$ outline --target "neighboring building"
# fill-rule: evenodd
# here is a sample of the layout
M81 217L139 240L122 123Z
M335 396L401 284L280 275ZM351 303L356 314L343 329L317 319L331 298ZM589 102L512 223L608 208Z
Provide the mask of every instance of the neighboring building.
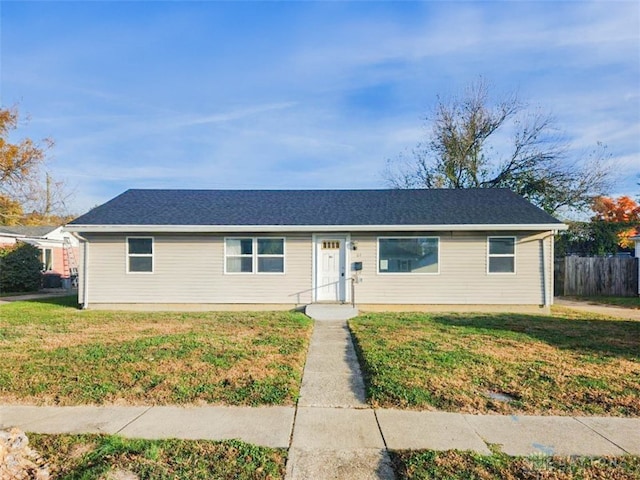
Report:
M0 245L12 245L19 242L29 243L37 247L41 253L41 261L43 265L43 271L59 273L63 278L68 278L73 274L72 269L77 269L77 265L79 241L71 233L64 231L62 226L0 226Z
M567 226L507 189L432 190L130 190L71 222L65 228L82 236L79 300L84 307L106 308L138 306L160 308L183 307L188 304L213 309L238 308L290 308L317 302L356 302L361 309L419 309L434 305L462 306L497 305L548 307L553 299L553 235Z

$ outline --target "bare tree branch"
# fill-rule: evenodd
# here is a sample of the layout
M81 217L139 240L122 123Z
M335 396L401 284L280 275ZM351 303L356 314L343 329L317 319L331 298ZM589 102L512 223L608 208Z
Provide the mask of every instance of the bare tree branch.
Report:
M469 86L462 97L455 97L447 101L438 97L430 122L431 128L427 141L418 145L409 159L405 156L387 162L387 167L383 175L389 185L395 188L510 188L552 214L562 208L587 209L593 197L606 193L611 172L603 148L588 161L568 161L569 145L559 133L553 116L538 111L530 112L527 105L511 94L492 105L486 83L481 79ZM492 139L506 131L512 131L511 146L502 160L492 149Z

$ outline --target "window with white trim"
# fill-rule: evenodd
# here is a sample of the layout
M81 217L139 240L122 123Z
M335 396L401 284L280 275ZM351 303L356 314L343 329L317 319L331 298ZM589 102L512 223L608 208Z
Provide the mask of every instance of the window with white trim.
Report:
M153 273L153 237L127 237L127 273Z
M234 238L232 239L226 239L225 251L226 255L226 272L231 273L253 273L253 238Z
M42 271L49 271L53 270L53 250L50 248L41 248L40 251L40 261L42 265Z
M426 274L439 274L439 237L378 237L378 272L383 274L387 273Z
M225 239L225 273L284 273L284 238L270 238L246 237L244 238L229 238Z
M487 269L488 273L515 273L515 249L516 237L488 237L488 245L487 249L488 255L488 262Z

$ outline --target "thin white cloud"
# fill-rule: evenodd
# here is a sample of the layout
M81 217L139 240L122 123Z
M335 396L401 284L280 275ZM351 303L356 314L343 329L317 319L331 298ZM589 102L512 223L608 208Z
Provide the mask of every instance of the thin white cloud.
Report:
M222 38L210 24L220 25L219 16L243 23L233 4L171 5L171 13L163 13L162 4L154 5L153 14L137 18L85 18L87 23L71 25L70 32L42 40L35 35L26 39L20 55L6 49L2 77L3 89L31 106L34 137L53 136L57 141L55 159L60 171L80 180L82 205L131 186L236 187L378 187L385 160L411 148L424 135L424 115L437 93L448 94L482 73L500 89L518 89L535 104L554 112L578 151L605 141L618 158L632 161L640 139L638 105L640 65L640 25L636 2L498 2L456 3L426 2L370 5L342 4L279 5L287 18L265 18L255 24L265 38L241 38L229 29ZM185 36L193 41L185 63L171 47ZM367 87L388 86L389 100L379 106ZM20 31L29 32L30 23L10 27L10 45L20 45ZM137 54L141 68L130 60ZM406 7L414 14L402 14Z

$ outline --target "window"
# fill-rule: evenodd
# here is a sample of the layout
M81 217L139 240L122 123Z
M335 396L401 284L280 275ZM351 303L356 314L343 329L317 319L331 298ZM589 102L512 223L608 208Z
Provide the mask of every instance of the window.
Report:
M253 272L253 240L250 238L226 239L226 271L230 273L249 273Z
M257 271L260 273L284 273L284 239L258 238L257 240L258 252L257 259L258 263L258 267Z
M439 274L439 238L435 237L399 237L395 238L378 238L378 273L384 273L430 274Z
M44 248L40 250L40 261L42 265L42 271L49 271L53 269L53 250L49 248Z
M153 237L127 237L127 273L153 273Z
M225 241L225 273L284 273L284 238L227 238Z
M488 237L488 273L515 273L515 237Z

